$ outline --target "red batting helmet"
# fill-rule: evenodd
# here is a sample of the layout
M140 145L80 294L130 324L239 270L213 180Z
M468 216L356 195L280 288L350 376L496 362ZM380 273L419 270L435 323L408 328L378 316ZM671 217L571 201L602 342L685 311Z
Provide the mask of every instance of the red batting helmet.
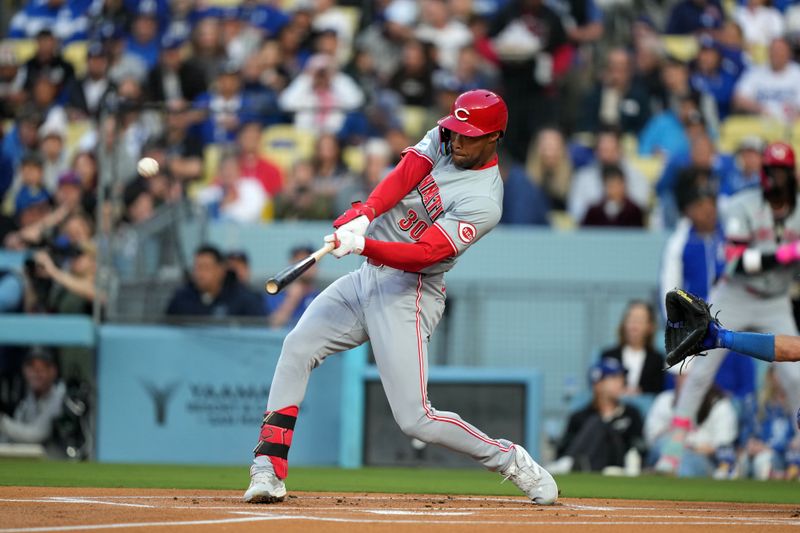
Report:
M762 156L761 186L766 199L774 199L783 198L793 206L796 200L797 184L795 175L796 161L793 148L789 144L782 142L774 142L767 145ZM776 172L777 169L783 169L783 172Z
M499 131L502 135L505 131L508 118L508 109L502 98L493 92L486 90L472 90L459 95L452 106L450 114L437 121L440 127L470 137L475 137Z

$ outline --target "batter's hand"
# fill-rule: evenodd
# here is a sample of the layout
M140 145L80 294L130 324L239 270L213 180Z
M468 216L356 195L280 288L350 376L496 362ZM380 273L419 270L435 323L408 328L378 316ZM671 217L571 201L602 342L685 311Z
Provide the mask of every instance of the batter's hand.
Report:
M338 231L344 230L349 231L355 234L360 236L364 236L367 230L370 223L370 219L365 215L362 215L342 225L337 228Z
M334 220L333 227L337 229L346 229L363 236L366 231L366 227L375 217L375 210L370 206L361 202L353 202L350 209ZM365 225L363 221L350 227L344 227L364 216L367 220ZM359 232L357 229L363 225L363 231Z
M325 243L334 243L335 247L331 254L338 258L341 258L351 253L360 254L363 252L365 241L364 237L347 230L340 229L333 233L324 237Z

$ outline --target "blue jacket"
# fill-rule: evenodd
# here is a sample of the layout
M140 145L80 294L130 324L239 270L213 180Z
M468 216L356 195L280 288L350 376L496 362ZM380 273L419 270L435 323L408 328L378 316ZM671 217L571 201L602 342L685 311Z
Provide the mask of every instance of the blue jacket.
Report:
M213 301L204 302L201 293L194 284L190 282L176 291L171 300L166 311L166 315L177 316L205 316L219 318L242 316L266 316L261 296L257 294L238 282L231 272L227 274L222 290Z
M527 176L523 167L515 164L508 173L504 186L503 211L500 223L505 224L528 225L548 225L549 202L545 193L533 182Z
M11 20L8 37L14 39L34 38L39 31L44 28L51 29L56 37L60 39L62 44L67 44L74 41L87 39L88 31L88 23L87 12L93 0L67 0L61 7L52 8L47 0L28 0L24 7L13 16Z

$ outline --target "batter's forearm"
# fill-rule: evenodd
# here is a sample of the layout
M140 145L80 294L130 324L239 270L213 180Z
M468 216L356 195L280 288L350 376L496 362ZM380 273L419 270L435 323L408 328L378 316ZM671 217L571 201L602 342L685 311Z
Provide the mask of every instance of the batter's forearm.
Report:
M777 335L775 338L775 361L790 362L800 362L800 337L793 336Z
M386 242L367 238L361 254L372 259L377 262L393 268L410 272L418 272L455 254L452 246L443 234L437 230L432 232L429 228L418 242L411 243Z
M408 150L396 167L378 184L368 198L365 204L373 209L375 217L379 216L393 207L399 202L425 178L432 169L432 164L429 159L413 150Z

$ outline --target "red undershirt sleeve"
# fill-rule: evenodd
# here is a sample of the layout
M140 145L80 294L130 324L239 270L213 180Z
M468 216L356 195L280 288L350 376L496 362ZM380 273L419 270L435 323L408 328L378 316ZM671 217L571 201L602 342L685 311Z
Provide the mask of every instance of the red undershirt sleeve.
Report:
M410 272L417 272L456 254L456 249L441 227L434 223L422 235L418 242L412 243L387 242L366 238L362 255L372 259L377 262L393 268Z
M433 166L431 159L412 148L408 148L405 152L400 162L375 188L365 203L374 209L376 217L391 209L429 174Z

